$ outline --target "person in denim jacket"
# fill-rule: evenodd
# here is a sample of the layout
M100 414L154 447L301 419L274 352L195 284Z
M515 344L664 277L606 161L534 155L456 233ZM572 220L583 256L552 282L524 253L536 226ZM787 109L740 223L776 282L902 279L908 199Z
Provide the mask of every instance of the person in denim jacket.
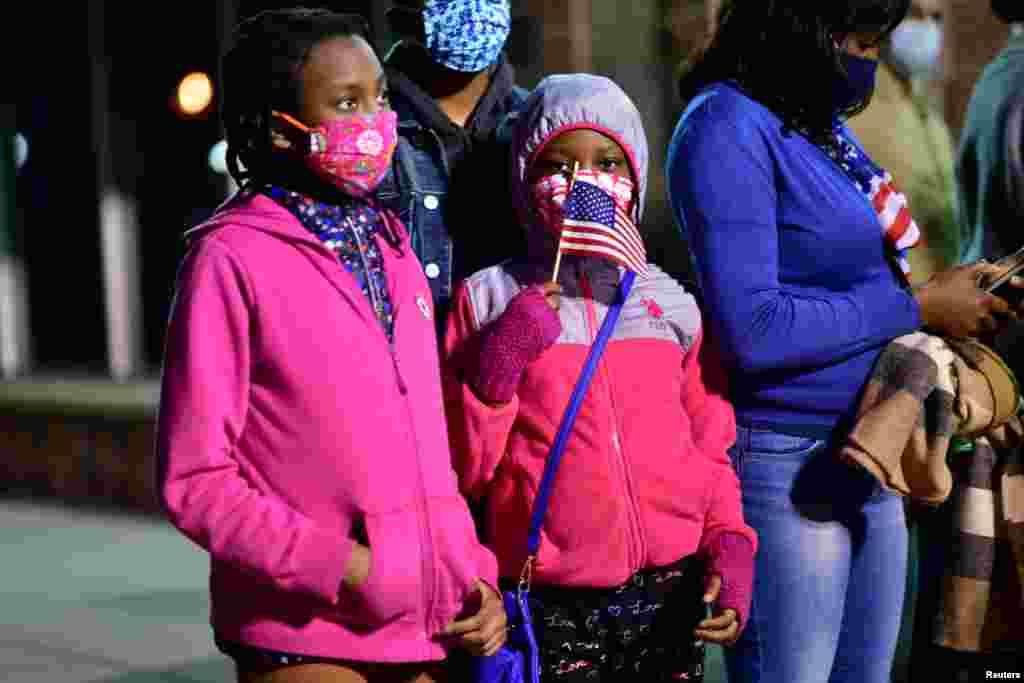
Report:
M506 215L482 216L477 207L507 206L508 142L497 132L503 117L522 108L528 92L514 84L514 71L502 50L510 31L511 15L507 0L398 0L388 17L400 39L385 58L392 105L398 115L400 139L391 174L381 189L381 200L396 213L411 232L413 250L420 259L429 282L440 326L444 323L454 285L465 276L507 258L520 249L521 233Z

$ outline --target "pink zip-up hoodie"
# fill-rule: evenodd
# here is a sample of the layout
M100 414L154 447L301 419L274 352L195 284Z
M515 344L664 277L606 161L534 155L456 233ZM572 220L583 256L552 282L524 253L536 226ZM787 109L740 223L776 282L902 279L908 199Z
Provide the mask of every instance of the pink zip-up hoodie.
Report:
M654 264L645 276L638 276L580 410L555 480L533 576L541 585L616 587L640 570L668 565L695 552L707 553L726 534L742 535L756 549L756 534L743 520L738 480L726 452L736 437L734 410L725 398L726 380L713 346L705 343L700 312L693 297ZM550 279L553 256L545 228L528 221L527 169L546 144L563 132L585 127L615 139L626 153L639 185L633 218L639 223L647 182L647 146L639 113L621 89L608 79L580 74L548 77L531 95L513 141L513 196L525 220L533 255L529 263L510 261L472 275L456 293L445 342L445 390L454 459L464 494L487 501L488 540L497 553L502 577L517 578L526 559L529 519L549 451L586 357L619 286L622 271L602 259L565 256L560 269L562 332L556 343L525 369L514 399L500 407L484 403L469 382L482 330L501 315L511 300L526 287Z
M221 638L274 650L357 661L408 662L444 659L447 647L437 635L460 612L478 577L496 586L496 562L492 553L480 544L466 503L458 489L448 447L430 290L400 223L389 217L392 230L401 233L401 245L393 248L378 236L395 313L394 343L390 344L367 299L334 254L280 205L261 194L242 194L194 232L179 277L167 338L157 438L158 482L164 508L174 525L211 554L212 625ZM365 535L373 557L367 582L354 591L342 584L354 540Z

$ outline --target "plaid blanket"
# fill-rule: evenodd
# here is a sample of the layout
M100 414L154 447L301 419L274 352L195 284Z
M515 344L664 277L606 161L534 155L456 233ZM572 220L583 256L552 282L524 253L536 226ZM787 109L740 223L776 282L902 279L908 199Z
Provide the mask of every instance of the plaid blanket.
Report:
M955 462L954 524L950 560L940 593L940 601L934 623L934 641L937 645L962 651L990 653L1021 653L1024 648L1024 547L1024 427L1016 416L1006 425L975 441L974 456L958 456Z
M965 360L966 349L938 337L920 332L895 339L883 351L862 394L855 423L840 451L841 458L868 471L888 489L930 504L942 503L953 493L952 549L934 622L934 642L940 646L968 652L1020 652L1024 645L1024 486L1024 426L1018 416L996 429L989 429L996 409L992 385ZM952 471L946 458L953 435L978 435L974 440L974 456L955 456Z
M883 351L862 393L855 423L839 453L843 459L867 470L889 490L933 505L945 501L952 489L953 479L945 458L953 434L974 433L991 423L994 409L991 390L985 378L971 368L942 338L920 332L894 339Z

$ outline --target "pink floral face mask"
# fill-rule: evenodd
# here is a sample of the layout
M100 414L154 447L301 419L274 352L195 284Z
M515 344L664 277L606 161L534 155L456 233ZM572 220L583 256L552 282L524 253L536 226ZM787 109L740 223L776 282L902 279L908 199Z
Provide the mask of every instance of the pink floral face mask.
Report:
M570 179L561 173L540 178L531 188L532 204L544 227L557 238L561 234L563 214L562 208L570 187ZM634 183L628 178L605 172L599 172L588 170L581 170L576 175L576 182L588 182L601 188L614 197L617 207L627 215L631 215L631 211L634 194Z
M305 155L306 164L318 176L347 194L360 198L372 194L389 171L397 141L397 114L392 111L381 111L370 117L356 115L330 121L316 128L309 128L290 115L274 111L273 115L309 135L309 147Z

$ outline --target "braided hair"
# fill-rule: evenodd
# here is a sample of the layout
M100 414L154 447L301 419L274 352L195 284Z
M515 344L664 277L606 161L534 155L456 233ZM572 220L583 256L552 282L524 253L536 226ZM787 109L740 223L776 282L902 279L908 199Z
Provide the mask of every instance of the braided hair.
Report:
M725 0L720 12L718 27L710 43L681 77L679 87L683 101L689 101L703 86L720 81L732 81L781 118L789 129L804 131L817 143L831 139L835 112L829 94L837 81L846 78L841 51L836 45L836 38L859 33L878 33L880 44L909 12L910 0ZM838 114L847 118L867 108L868 97Z
M301 98L300 74L312 49L321 41L330 38L358 36L370 40L369 28L363 18L354 14L341 14L322 9L298 8L264 11L240 23L236 28L232 48L224 55L222 74L224 93L222 119L227 141L227 167L239 186L266 185L282 173L272 156L271 131L271 110L295 114L298 110Z

